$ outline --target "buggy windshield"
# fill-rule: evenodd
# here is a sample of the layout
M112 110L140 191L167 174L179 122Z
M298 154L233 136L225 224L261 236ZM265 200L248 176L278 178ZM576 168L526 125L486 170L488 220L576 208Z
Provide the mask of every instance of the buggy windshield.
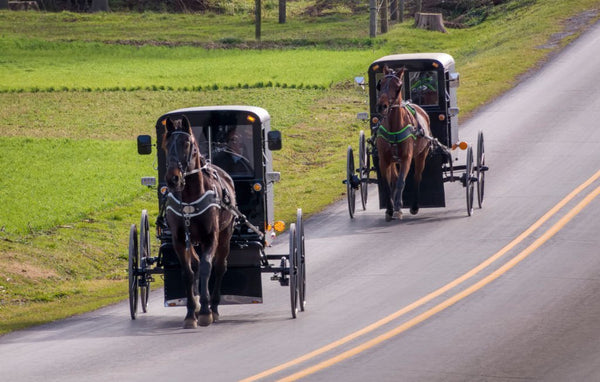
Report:
M435 71L416 71L414 72L409 72L409 86L410 92L409 99L413 102L421 106L436 105L438 104L438 73Z
M233 177L242 177L253 176L254 172L253 137L253 125L209 125L203 126L193 127L202 154L214 164L222 168Z

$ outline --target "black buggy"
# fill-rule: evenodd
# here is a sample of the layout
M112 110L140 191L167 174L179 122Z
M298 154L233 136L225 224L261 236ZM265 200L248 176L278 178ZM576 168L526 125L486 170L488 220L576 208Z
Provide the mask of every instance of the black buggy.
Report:
M236 223L231 241L228 268L223 280L221 291L221 304L255 304L263 302L261 273L272 273L271 279L277 281L283 286L289 286L292 317L296 317L298 310L304 311L306 278L305 273L304 232L301 208L297 210L296 222L289 226L289 252L285 254L267 254L267 250L277 233L285 230L285 223L274 220L273 186L280 178L280 174L272 169L272 152L281 148L281 132L270 130L270 115L263 108L247 106L214 106L188 108L172 111L161 116L156 123L158 183L155 177L142 177L142 184L157 188L159 212L156 221L157 249L151 248L151 237L148 211L142 210L139 231L135 223L130 227L129 246L129 297L131 318L136 319L140 300L143 313L147 311L150 286L157 274L164 278L164 306L186 306L186 298L179 261L172 244L171 233L166 221L166 213L168 189L164 179L167 166L165 152L161 149L167 118L177 119L185 116L190 121L194 135L204 158L227 171L234 181L237 205ZM138 153L144 155L152 154L152 145L150 135L142 135L137 137Z
M348 147L347 154L346 183L349 212L351 219L355 214L356 191L360 193L363 210L367 207L368 185L372 183L378 184L380 209L384 209L387 196L384 191L388 188L382 186L382 177L379 172L376 142L382 116L377 112L376 105L378 97L377 83L384 77L384 66L399 71L404 67L402 98L423 108L429 116L432 135L430 152L427 158L420 188L419 207L446 207L444 183L458 181L462 184L466 191L466 204L468 216L472 215L475 192L478 206L482 207L484 196L485 174L488 168L485 164L483 132L479 130L475 157L472 147L465 142L459 141L458 132L458 108L456 91L460 83L453 57L444 53L391 54L374 61L368 68L368 101L370 113L359 113L358 118L369 123L370 136L366 138L364 130L360 131L358 150L358 166L355 166L353 147ZM413 165L407 177L403 195L403 203L408 206L414 198L415 188L413 178ZM454 165L457 155L457 149L466 150L465 165ZM355 80L361 87L365 86L365 77L356 77ZM375 173L376 178L371 178L371 173Z

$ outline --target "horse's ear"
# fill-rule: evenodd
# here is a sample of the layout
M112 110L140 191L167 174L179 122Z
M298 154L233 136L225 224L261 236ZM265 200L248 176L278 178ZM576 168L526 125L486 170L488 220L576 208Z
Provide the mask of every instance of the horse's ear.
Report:
M167 118L165 121L165 125L167 132L173 132L171 131L175 130L175 126L171 118Z
M397 75L402 81L405 71L406 71L406 67L402 67L398 73L397 74Z
M191 125L189 121L186 116L182 116L181 121L181 127L182 131L189 132L191 133Z

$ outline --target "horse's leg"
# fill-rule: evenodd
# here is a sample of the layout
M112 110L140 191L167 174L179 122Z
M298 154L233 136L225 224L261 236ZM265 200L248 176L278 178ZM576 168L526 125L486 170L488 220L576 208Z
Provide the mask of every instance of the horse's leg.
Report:
M189 251L185 249L185 245L175 245L176 252L183 255L179 255L179 260L182 265L183 279L185 287L187 299L187 313L184 322L184 329L193 329L197 327L197 314L199 310L199 306L197 297L198 293L198 259L192 247Z
M401 220L402 218L402 214L401 210L402 206L402 197L403 191L405 184L405 176L402 170L401 170L397 177L394 185L393 200L393 218ZM403 163L400 163L400 167L402 167Z
M401 210L403 201L403 191L405 186L405 182L410 166L411 158L407 155L403 155L399 163L399 173L396 180L394 198L393 200L394 204L394 218L402 219L402 214Z
M411 214L415 215L419 212L420 192L420 184L422 180L422 175L426 163L427 151L418 155L415 159L414 175L415 189L415 193L410 210Z
M200 255L200 259L199 272L200 278L199 282L200 286L200 310L198 314L198 325L203 326L209 326L213 321L213 316L209 304L210 300L209 283L212 267L212 260L215 253L218 233L215 232L212 236L209 243L203 248L203 251Z
M218 305L220 304L222 280L227 268L227 260L230 250L230 239L232 229L228 228L219 234L219 242L215 256L213 267L214 284L211 293L211 308L213 319L216 322L219 318Z
M394 166L393 162L391 165L380 161L380 172L383 177L383 182L379 183L385 187L385 194L387 195L386 202L385 200L386 205L385 220L390 222L393 218L393 205L392 196L394 191L392 179L393 174L392 167Z

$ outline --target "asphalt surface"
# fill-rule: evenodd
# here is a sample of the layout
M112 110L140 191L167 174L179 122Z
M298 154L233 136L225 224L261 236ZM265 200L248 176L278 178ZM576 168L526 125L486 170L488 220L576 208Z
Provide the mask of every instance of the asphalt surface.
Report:
M443 209L424 209L416 216L405 215L404 221L386 223L371 187L368 208L350 221L344 201L305 221L307 260L307 310L296 319L290 318L289 291L263 276L264 305L223 306L221 321L207 328L181 330L184 308L164 308L161 291L152 292L149 312L131 322L126 302L73 318L0 337L0 381L178 381L190 378L215 381L296 379L315 381L514 381L600 381L600 199L600 88L596 84L600 76L600 23L593 28L536 73L460 127L460 138L475 144L478 130L484 130L488 171L484 207L467 218L464 190L458 183L446 185L447 207ZM287 237L282 236L274 252L287 252Z

